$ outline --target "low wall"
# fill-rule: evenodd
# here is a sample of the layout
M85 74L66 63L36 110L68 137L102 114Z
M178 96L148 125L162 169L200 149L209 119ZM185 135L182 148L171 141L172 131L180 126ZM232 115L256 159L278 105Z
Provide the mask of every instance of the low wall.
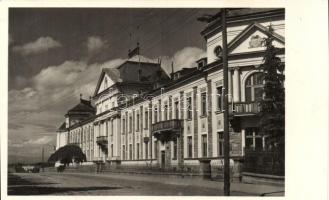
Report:
M246 183L261 184L275 185L284 186L285 182L285 177L283 176L269 175L265 174L261 174L244 172L242 174L242 182Z
M181 177L188 177L195 178L206 177L210 178L214 180L223 180L223 175L224 163L223 159L212 159L210 162L210 167L204 172L200 164L200 161L195 159L188 160L184 160L184 165L181 169L176 163L172 163L172 167L164 169L160 168L156 160L144 160L140 161L136 160L126 161L111 161L104 163L97 163L89 162L67 166L64 171L72 173L76 172L83 173L121 173L144 174L153 174L170 176ZM231 159L230 162L231 181L240 182L242 177L241 172L241 162ZM44 172L55 172L58 170L54 167L47 167Z

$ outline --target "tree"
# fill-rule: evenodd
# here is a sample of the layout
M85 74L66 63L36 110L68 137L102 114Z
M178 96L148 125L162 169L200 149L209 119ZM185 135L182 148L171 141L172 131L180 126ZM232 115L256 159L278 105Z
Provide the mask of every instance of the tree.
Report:
M49 157L48 162L55 162L59 161L65 165L63 166L67 166L70 163L74 161L75 162L81 162L86 161L86 156L82 151L80 147L76 145L68 144L70 145L66 145L60 148L54 153Z
M260 102L261 109L259 126L263 134L269 136L268 141L273 144L277 144L279 146L284 148L285 128L285 98L284 79L285 81L284 71L285 65L281 61L281 59L277 56L279 49L273 46L273 40L274 40L272 27L270 25L267 36L264 40L265 48L266 46L265 54L263 59L264 63L260 66L260 70L263 72L265 84L263 90L264 98Z

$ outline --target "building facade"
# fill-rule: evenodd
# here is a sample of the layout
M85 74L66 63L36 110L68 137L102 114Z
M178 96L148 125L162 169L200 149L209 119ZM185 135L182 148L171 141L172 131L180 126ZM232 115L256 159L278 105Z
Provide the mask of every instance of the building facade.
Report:
M79 104L66 114L66 121L59 129L57 135L57 148L69 144L78 144L86 155L88 162L102 163L125 166L156 166L162 168L197 170L203 160L210 160L212 167L220 167L223 163L223 94L223 72L221 60L217 57L220 53L222 44L220 19L215 18L207 21L207 25L201 33L206 43L206 57L196 60L197 68L186 68L168 75L161 69L161 64L156 61L149 60L139 55L132 56L126 62L114 69L103 68L92 99L88 101L81 99ZM262 64L265 48L263 41L269 31L269 25L274 31L274 46L279 49L279 58L284 62L285 41L284 36L285 24L284 17L284 9L256 9L245 12L231 13L227 19L229 92L229 103L231 120L230 133L230 153L232 165L238 165L245 154L245 148L264 149L268 147L266 136L259 133L257 112L261 111L257 100L262 97L262 91L263 83L262 74L258 68Z

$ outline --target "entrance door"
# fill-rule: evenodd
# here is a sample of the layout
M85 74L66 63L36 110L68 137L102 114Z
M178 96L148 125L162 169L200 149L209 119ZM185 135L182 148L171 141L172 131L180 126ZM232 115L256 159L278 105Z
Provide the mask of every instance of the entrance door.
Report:
M165 151L161 151L161 168L165 168Z

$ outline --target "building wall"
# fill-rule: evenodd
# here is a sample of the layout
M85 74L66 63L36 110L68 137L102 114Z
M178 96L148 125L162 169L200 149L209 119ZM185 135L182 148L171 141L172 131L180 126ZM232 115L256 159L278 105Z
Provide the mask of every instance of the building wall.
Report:
M67 137L68 133L66 132L57 132L56 145L56 150L60 148L61 147L65 146L67 143Z
M207 73L201 77L191 82L185 83L180 86L169 90L165 88L160 95L154 97L151 101L146 100L123 109L119 111L114 111L98 117L94 121L70 130L69 135L70 143L78 142L87 156L88 161L107 161L121 160L123 164L132 165L136 163L140 164L142 161L149 162L153 159L152 163L160 163L160 151L167 149L171 156L166 157L167 161L174 165L178 165L178 160L169 159L174 157L173 153L174 143L171 141L167 143L158 142L156 138L151 135L151 125L157 122L171 119L175 119L175 102L178 102L178 118L183 120L182 144L177 148L182 150L184 165L191 166L199 165L198 159L203 157L211 158L216 165L222 164L220 146L222 140L220 136L223 131L223 110L218 108L218 99L217 88L223 87L223 71L220 69ZM248 77L254 73L258 72L258 67L262 62L262 56L254 56L249 58L235 58L229 60L229 79L228 97L230 104L230 109L233 109L232 104L245 101L245 82ZM243 156L245 144L245 132L247 128L256 126L257 119L247 119L242 122L242 128L238 131L230 130L231 156ZM117 95L119 90L96 99L95 103L97 107L97 114L100 114L118 105ZM221 45L221 34L218 32L207 39L207 53L208 65L217 59L213 53L214 49L217 45ZM271 21L263 21L259 23L264 26L271 24L275 32L284 36L284 20L273 20ZM241 24L237 26L228 28L228 42L229 42L250 24ZM108 136L107 155L99 146L96 141L98 136ZM191 97L192 116L189 120L187 116L188 99L186 99ZM206 105L205 115L201 115L202 107L202 93L206 93L205 97ZM192 157L188 156L188 138L192 138ZM204 157L202 140L206 136L207 144L206 154ZM236 51L251 51L244 43ZM168 111L155 112L155 110L164 110L167 105ZM284 55L280 55L282 61L284 62ZM148 138L148 142L144 142L144 138ZM262 47L254 50L260 50L265 49ZM58 142L63 137L58 136ZM134 93L127 90L129 94ZM81 139L87 137L87 140ZM261 34L257 32L254 34Z
M210 63L214 62L217 58L214 53L215 46L222 45L222 39L221 32L217 32L217 33L213 35L207 39L207 62ZM267 27L271 24L274 31L275 32L282 36L284 36L285 32L285 21L283 20L266 20L268 21L258 22L263 26ZM235 26L229 26L227 29L227 42L229 43L251 23L245 23ZM243 51L249 51L248 47L243 49ZM255 49L258 50L263 50L261 49Z

